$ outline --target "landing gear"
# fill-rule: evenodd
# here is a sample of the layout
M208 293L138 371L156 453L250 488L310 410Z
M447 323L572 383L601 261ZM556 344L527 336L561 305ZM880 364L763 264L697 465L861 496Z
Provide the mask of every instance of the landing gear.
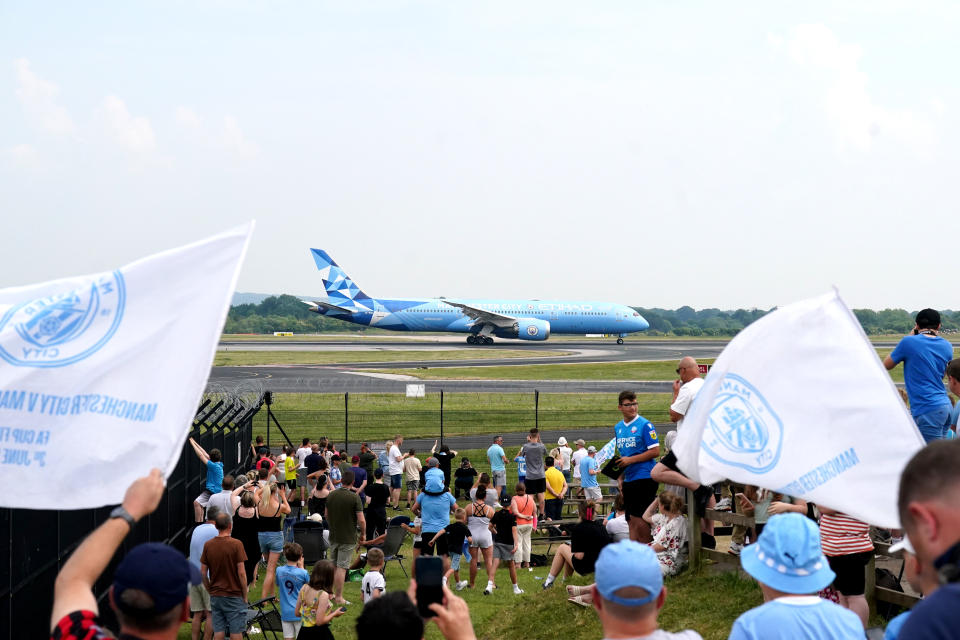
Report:
M480 345L491 345L495 342L491 337L487 336L477 335L471 335L466 338L466 342L471 345L475 344Z
M617 338L617 343L618 345L622 345L624 342L623 338Z
M476 344L476 336L471 335L466 338L467 345L468 344L472 344L470 345Z
M483 344L488 345L490 345L494 344L494 339L488 336L484 336L483 339Z

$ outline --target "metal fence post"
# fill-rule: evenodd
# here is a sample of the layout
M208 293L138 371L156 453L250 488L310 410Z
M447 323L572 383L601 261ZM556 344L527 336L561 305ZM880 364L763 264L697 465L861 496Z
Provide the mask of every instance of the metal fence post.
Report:
M443 446L444 430L443 410L444 400L444 392L442 388L440 391L440 445Z
M539 429L539 391L535 389L535 427Z
M344 404L345 412L344 410L345 430L345 450L349 451L349 437L348 433L349 423L349 392L345 392L344 397Z

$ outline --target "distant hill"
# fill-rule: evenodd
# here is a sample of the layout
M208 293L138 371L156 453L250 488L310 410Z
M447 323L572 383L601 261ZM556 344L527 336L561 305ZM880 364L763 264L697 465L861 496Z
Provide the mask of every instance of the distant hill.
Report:
M231 306L237 306L245 304L249 304L258 305L266 299L270 297L278 297L285 294L277 294L273 293L269 294L261 293L251 293L235 292L231 302ZM302 296L298 295L297 298L306 300L312 297L305 295ZM319 300L325 298L325 296L320 296Z

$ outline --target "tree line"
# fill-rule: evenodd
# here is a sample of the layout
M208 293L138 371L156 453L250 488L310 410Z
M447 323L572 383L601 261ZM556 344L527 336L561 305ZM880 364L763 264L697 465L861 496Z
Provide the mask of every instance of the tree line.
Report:
M370 330L366 327L326 317L309 311L308 307L294 295L269 296L258 304L242 304L231 307L225 327L225 333L238 334L246 333L265 334L281 331L298 333L351 332ZM649 335L730 337L773 310L748 309L724 310L713 308L696 310L688 305L675 309L633 307L650 323ZM853 309L854 313L866 333L870 335L905 334L912 329L916 312L899 309L885 309L878 311L867 309ZM941 310L944 331L951 332L960 331L960 311Z

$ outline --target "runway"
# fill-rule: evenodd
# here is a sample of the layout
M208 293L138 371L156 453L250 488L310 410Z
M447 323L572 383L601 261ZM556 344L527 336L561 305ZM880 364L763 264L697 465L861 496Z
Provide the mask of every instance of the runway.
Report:
M608 341L550 341L534 344L522 341L504 340L489 346L473 346L446 340L402 341L326 341L287 343L253 341L223 342L220 350L304 350L327 351L383 350L442 351L454 349L493 350L500 348L529 351L530 357L473 359L438 362L421 360L373 362L338 365L235 366L213 368L208 383L208 390L225 389L267 389L277 392L318 393L404 393L409 383L425 383L427 392L443 390L453 392L517 392L616 393L627 387L643 393L670 392L671 382L543 380L510 381L492 380L439 380L421 381L413 377L366 373L370 369L385 369L510 366L520 365L675 360L687 355L697 358L716 358L727 341L686 341L628 342L618 346L613 339ZM571 355L555 356L537 356L538 351L567 351Z

